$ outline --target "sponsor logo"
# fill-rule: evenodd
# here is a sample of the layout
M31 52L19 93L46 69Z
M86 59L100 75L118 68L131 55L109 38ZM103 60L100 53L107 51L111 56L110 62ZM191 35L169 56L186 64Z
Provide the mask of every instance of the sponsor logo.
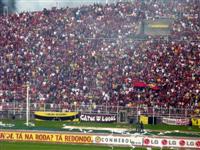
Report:
M96 144L97 143L100 143L101 141L101 137L97 136L95 139Z
M196 144L197 147L200 147L200 141L197 141Z
M185 146L185 141L184 140L180 140L179 143L180 146Z
M167 140L163 139L165 140L162 140L162 145L167 145L168 141L167 143Z
M150 140L149 139L145 139L144 142L144 144L148 145L149 143L150 145Z

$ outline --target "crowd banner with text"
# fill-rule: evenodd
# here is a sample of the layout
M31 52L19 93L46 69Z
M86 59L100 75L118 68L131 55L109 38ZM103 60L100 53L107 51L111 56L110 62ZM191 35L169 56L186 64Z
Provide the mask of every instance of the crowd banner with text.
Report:
M170 118L164 117L162 120L163 123L170 125L189 125L190 123L190 119L188 118L178 118L180 119L174 118Z
M117 115L115 114L82 114L81 116L80 114L80 119L81 121L92 122L116 122L117 120Z
M80 116L78 112L40 112L36 111L38 112L34 112L35 119L38 120L51 120L66 121L70 121L75 122L79 121L79 118Z

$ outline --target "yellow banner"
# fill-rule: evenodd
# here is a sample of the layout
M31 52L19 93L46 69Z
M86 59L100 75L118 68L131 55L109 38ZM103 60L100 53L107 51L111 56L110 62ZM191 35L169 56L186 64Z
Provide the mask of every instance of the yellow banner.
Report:
M148 27L153 28L169 28L169 25L165 24L151 24L149 25L148 26Z
M78 113L76 112L38 112L40 111L34 113L34 114L39 116L50 117L65 117L78 115Z
M144 124L148 124L148 117L143 115L141 115L140 118L140 122L142 122Z
M93 143L93 140L91 135L73 134L67 134L49 133L31 132L16 132L0 131L0 142L1 140L5 141L9 140L10 141L21 141L38 142L48 142L65 143L71 143L86 144Z
M195 126L200 126L200 118L192 118L192 125Z

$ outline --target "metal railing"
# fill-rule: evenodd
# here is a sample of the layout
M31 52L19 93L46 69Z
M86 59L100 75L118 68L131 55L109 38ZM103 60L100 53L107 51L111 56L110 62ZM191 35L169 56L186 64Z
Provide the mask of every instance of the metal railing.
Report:
M73 105L75 104L67 105L63 104L43 103L31 103L29 107L30 109L30 117L32 118L35 111L39 111L62 112L70 112L91 113L100 113L111 114L113 113L118 114L122 111L127 113L127 117L135 117L141 115L151 116L156 117L160 117L181 118L186 118L191 117L194 113L194 109L177 108L173 108L153 107L148 107L140 106L130 107L102 105L97 105L93 104L87 105ZM26 113L27 109L26 107L26 103L22 103L16 102L18 103L1 103L0 106L0 117L1 119L6 118L11 118L9 117L15 116L22 119L25 118Z

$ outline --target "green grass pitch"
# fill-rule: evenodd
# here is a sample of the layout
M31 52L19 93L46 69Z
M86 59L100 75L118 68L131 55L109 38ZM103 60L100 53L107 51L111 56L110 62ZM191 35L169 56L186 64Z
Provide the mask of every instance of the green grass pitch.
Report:
M62 144L58 144L40 143L35 143L17 142L0 142L0 150L131 150L131 147L115 147L112 149L113 148L108 146L104 146L86 145L82 145ZM146 148L136 148L133 150L146 150ZM153 150L160 150L158 149L154 149L153 147ZM166 150L168 149L164 149L162 150Z

